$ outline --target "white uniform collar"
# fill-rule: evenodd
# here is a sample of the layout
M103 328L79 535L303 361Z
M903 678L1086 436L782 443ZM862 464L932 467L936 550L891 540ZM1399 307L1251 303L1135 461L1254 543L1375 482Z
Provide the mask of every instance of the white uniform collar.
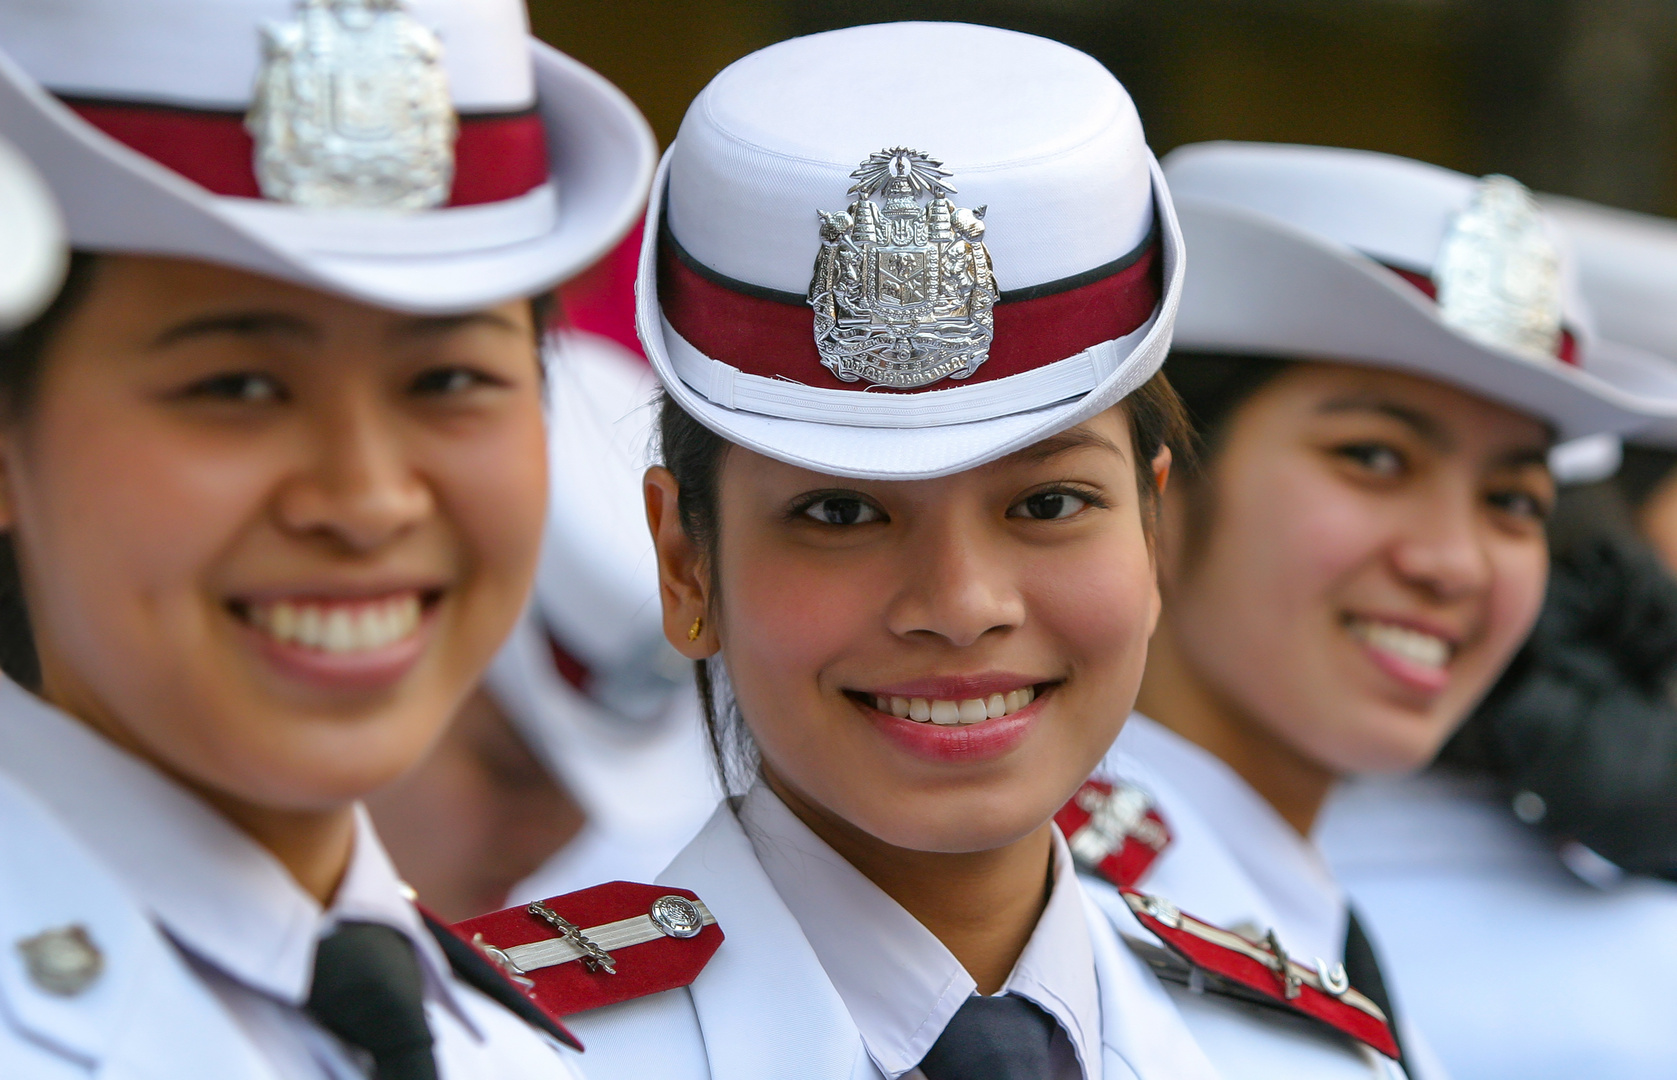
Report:
M195 958L239 982L283 1002L300 1007L310 990L316 941L342 920L380 922L403 932L416 946L430 995L444 1003L480 1038L481 1034L452 994L448 963L403 888L363 809L356 807L354 853L330 910L324 910L271 854L192 793L82 724L8 680L0 677L0 767L41 800L110 867L175 942Z
M1245 780L1215 755L1138 712L1126 724L1102 769L1140 784L1150 792L1173 833L1173 840L1140 886L1165 897L1192 914L1230 928L1246 922L1260 933L1275 929L1284 947L1299 955L1337 960L1343 956L1347 921L1346 897L1314 842L1298 834Z
M737 813L762 866L799 925L855 1023L869 1055L887 1078L894 1080L917 1067L959 1007L977 990L974 981L948 949L927 929L798 820L764 783L759 782L744 799ZM1088 1080L1101 1080L1101 1005L1086 914L1069 853L1057 829L1054 833L1054 883L1046 909L1002 990L1029 999L1053 1015L1068 1038Z

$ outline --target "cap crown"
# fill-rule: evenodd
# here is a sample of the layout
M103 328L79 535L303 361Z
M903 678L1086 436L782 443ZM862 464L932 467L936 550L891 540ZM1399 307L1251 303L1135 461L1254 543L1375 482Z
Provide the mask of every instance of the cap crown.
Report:
M60 95L162 103L218 110L248 108L263 60L260 27L294 21L301 5L296 0L0 0L0 47L40 84ZM503 111L529 107L536 96L527 42L527 14L521 0L406 0L403 6L419 24L437 33L445 45L443 62L456 108L463 112Z
M801 295L808 287L821 240L816 212L840 210L851 200L852 174L869 155L900 145L941 160L963 207L987 207L985 238L1002 292L1072 277L1123 257L1140 243L1154 224L1149 154L1134 106L1124 89L1096 60L1063 44L1015 32L955 23L897 23L852 28L785 41L749 55L718 75L689 108L670 156L667 222L678 243L698 262L726 277L763 288Z

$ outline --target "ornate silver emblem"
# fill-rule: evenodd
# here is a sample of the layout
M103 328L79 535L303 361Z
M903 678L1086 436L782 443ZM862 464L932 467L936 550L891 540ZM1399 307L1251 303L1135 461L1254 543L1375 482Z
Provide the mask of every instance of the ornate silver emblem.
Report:
M1562 330L1563 306L1559 254L1544 228L1540 210L1527 189L1512 178L1493 174L1482 179L1469 206L1455 218L1442 243L1434 272L1439 306L1444 323L1487 345L1553 361Z
M255 165L261 192L270 199L302 206L420 210L444 204L452 186L457 125L438 37L411 17L400 0L299 0L296 21L263 27L264 61L246 123L256 142Z
M661 932L670 937L681 939L693 938L702 931L704 924L702 916L696 905L686 898L676 895L667 895L654 900L648 916Z
M945 378L966 379L987 359L993 332L993 308L998 296L989 254L983 242L985 206L974 210L955 207L949 197L956 192L940 162L919 151L898 147L873 153L851 176L856 182L847 193L857 197L845 212L819 211L822 245L807 299L815 312L815 337L821 360L839 379L907 389L926 386Z
M45 931L35 936L18 941L16 947L23 958L30 980L42 990L53 995L67 997L80 994L95 982L103 971L104 961L102 953L81 924L74 924Z

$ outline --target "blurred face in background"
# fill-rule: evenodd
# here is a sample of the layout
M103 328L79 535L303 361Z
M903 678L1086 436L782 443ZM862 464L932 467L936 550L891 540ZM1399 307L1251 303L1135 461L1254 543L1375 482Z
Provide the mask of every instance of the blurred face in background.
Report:
M534 572L547 492L540 368L527 301L450 317L418 318L239 271L181 259L101 256L83 297L47 345L34 398L0 436L4 521L18 554L46 698L200 792L238 820L340 809L408 769L423 756L477 680L521 610Z
M1167 494L1161 544L1165 614L1139 707L1237 765L1285 755L1325 775L1417 768L1428 761L1498 676L1534 623L1546 584L1548 550L1543 525L1555 494L1545 461L1550 437L1543 423L1437 381L1359 366L1303 362L1292 365L1235 408L1201 476ZM1274 779L1247 777L1261 789Z

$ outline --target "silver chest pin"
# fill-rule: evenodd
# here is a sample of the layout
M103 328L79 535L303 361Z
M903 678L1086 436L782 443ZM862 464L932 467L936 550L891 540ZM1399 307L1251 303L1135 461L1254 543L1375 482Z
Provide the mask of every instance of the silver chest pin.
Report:
M999 297L988 250L983 242L985 206L974 210L956 207L948 197L956 192L940 162L919 151L898 147L871 154L851 176L856 182L847 192L857 198L844 212L818 211L822 244L807 300L815 311L815 340L822 363L840 379L904 389L926 386L946 378L967 379L987 360L993 335L993 307Z
M255 165L261 191L269 199L301 206L419 210L440 206L448 199L453 181L457 122L437 35L411 18L401 0L299 0L295 21L263 27L264 60L246 124L256 143Z
M23 958L31 981L43 991L57 996L70 997L82 993L98 979L104 968L104 957L83 925L73 924L68 926L51 929L17 942L15 946Z

